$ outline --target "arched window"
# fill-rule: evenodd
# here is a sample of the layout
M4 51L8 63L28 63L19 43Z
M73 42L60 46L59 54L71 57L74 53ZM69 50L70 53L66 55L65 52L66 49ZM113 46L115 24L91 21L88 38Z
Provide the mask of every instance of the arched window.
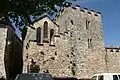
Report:
M92 39L88 39L88 48L91 48L92 46Z
M41 28L39 27L38 26L37 30L36 34L37 32L36 36L36 39L37 43L41 43Z
M53 45L54 43L54 30L52 28L50 31L50 45Z
M48 38L48 22L46 21L44 22L43 31L43 38Z

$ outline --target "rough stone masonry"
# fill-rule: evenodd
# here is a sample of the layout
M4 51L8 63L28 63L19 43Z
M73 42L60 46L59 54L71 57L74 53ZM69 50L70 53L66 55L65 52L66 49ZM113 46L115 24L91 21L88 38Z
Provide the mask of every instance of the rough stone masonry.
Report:
M11 44L11 46L8 45L8 41L6 41L7 34L7 28L0 28L0 49L0 72L3 76L7 76L8 80L9 78L13 79L19 72L20 74L22 69L23 73L38 72L49 73L56 77L70 77L85 78L89 78L94 74L104 72L120 72L120 47L105 47L104 45L103 30L101 17L101 13L93 10L89 10L86 8L82 8L75 6L67 6L62 9L58 15L54 20L52 20L46 15L42 16L37 20L33 21L33 25L27 26L26 34L23 45L23 47L21 41L14 35L14 31L10 29L9 35L9 39L16 45ZM23 48L23 53L22 54L22 50ZM10 75L10 74L14 74L15 75ZM4 47L8 46L8 48ZM11 51L16 51L14 52ZM6 57L3 56L5 55Z
M103 34L102 24L101 19L101 14L98 12L86 10L88 9L82 9L79 7L73 6L69 6L71 7L64 7L63 9L56 18L52 21L46 16L41 17L39 20L35 21L31 27L27 26L28 27L26 37L24 41L24 56L23 60L24 60L23 72L29 72L31 61L32 58L36 64L40 66L40 71L38 72L43 72L52 74L53 76L60 77L71 77L84 78L88 78L92 75L96 73L106 72L106 67L105 54L106 54L104 45Z

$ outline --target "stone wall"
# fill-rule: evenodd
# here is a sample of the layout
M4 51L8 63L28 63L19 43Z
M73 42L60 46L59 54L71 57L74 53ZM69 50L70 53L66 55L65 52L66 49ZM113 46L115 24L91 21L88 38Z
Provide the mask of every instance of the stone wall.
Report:
M60 28L60 32L66 34L66 35L70 35L71 40L68 42L71 42L72 46L70 46L74 48L74 49L73 53L75 54L76 64L77 69L76 70L77 72L76 77L85 78L87 78L96 73L103 72L107 71L106 70L105 56L105 52L103 36L102 25L101 18L101 14L98 13L94 11L90 11L85 8L86 9L80 9L82 8L71 6L73 7L69 7L62 9L64 10L60 15L57 19L56 17L56 22L59 24Z
M106 56L107 68L107 72L118 73L120 72L120 48L118 47L105 47L106 49Z
M0 59L2 59L0 63L3 63L0 65L1 67L0 71L3 71L1 72L3 76L3 77L8 79L11 80L15 78L18 73L21 73L22 69L21 70L22 66L22 43L21 41L15 33L15 30L11 25L7 24L3 23L5 24L1 24L0 27L1 27L0 30L1 30L0 33L1 31L0 37L1 35L0 39L1 38L0 40L3 40L1 41L1 45L0 48L1 46L3 50L0 50L4 52L1 52L1 57ZM16 69L17 67L17 71Z
M24 61L23 72L29 72L31 63L30 59L31 60L32 60L40 67L40 71L39 72L51 73L53 76L62 77L68 77L68 76L80 78L88 78L94 74L96 73L105 72L106 70L105 56L105 52L103 36L102 25L101 18L101 14L97 12L93 11L90 11L85 8L86 9L81 9L78 7L72 6L70 7L65 7L59 15L54 21L52 21L47 17L43 17L34 23L33 26L28 26L28 28L25 40L24 41ZM48 41L47 43L43 41L43 29L43 25L46 20L48 23ZM36 39L36 31L39 26L41 29L41 40L42 42L39 44L37 44ZM57 35L57 37L54 33L54 45L50 45L50 29L54 29Z
M22 47L22 42L15 33L15 31L10 27L8 27L7 35L7 39L6 42L7 42L5 50L5 60L4 58L5 62L6 75L7 79L13 80L14 78L15 80L16 75L20 73L22 73L23 60L22 59L23 55L22 57L22 49L23 45Z
M6 77L5 72L4 58L5 48L6 42L7 32L7 28L6 30L5 25L0 24L0 79L3 75L3 77Z

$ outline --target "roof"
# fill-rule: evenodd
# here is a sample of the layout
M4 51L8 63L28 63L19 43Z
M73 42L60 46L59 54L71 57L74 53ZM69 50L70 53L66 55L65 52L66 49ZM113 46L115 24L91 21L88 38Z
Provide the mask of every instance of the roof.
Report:
M0 19L0 24L3 25L8 25L14 30L16 29L8 22L1 20ZM0 26L0 28L4 28L6 26Z
M36 21L37 22L46 17L50 19L52 23L59 27L59 26L56 22L52 21L50 17L46 14L44 14L37 19L32 22L33 25Z
M38 21L46 17L47 17L51 20L49 16L46 14L45 14L41 16L37 19L32 22L33 24Z

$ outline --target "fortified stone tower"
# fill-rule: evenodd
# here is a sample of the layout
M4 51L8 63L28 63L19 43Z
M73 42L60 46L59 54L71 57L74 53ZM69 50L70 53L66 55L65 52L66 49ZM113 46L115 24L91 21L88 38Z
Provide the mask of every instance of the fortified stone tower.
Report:
M101 14L98 12L86 10L88 8L82 9L80 7L70 6L66 6L68 7L64 7L60 13L61 14L52 21L46 16L41 17L41 18L34 22L32 26L27 26L27 33L24 42L24 59L23 72L35 72L33 71L48 73L52 74L53 76L60 77L71 77L84 78L88 78L92 75L96 73L103 72L105 72L106 69L105 52L103 37L102 25L101 18ZM34 64L36 66L34 70L31 67Z
M60 28L60 32L61 34L65 34L67 37L69 34L69 38L67 38L68 41L71 46L71 50L69 54L73 54L75 55L76 71L76 76L79 77L84 78L92 75L93 74L103 72L107 71L106 70L105 53L105 52L103 36L103 31L102 27L101 14L92 10L90 11L86 8L82 9L79 7L71 6L67 6L67 8L65 7L60 14L60 16L56 18L56 23L59 24Z

